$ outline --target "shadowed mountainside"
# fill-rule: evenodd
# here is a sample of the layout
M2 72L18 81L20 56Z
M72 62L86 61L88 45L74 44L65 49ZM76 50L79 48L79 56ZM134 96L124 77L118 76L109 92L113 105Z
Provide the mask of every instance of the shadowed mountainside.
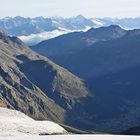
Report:
M82 107L82 100L87 97L91 97L90 93L85 84L81 79L75 76L71 73L55 64L48 59L35 53L26 47L18 38L14 37L10 37L0 32L0 106L15 109L21 111L30 116L36 119L46 119L61 123L66 123L66 119L69 117L76 118L81 114L75 113L70 115L72 116L67 116L67 113L72 110L77 103L80 106L80 103Z
M93 127L97 130L102 130L110 132L112 131L116 132L122 130L126 130L126 128L130 128L139 124L140 113L140 106L139 102L140 96L140 90L139 86L140 80L140 54L139 56L140 48L140 30L124 30L117 26L110 26L96 29L92 29L86 32L80 32L72 33L65 35L46 41L44 41L35 46L30 47L37 52L42 54L48 57L58 64L66 68L73 73L78 76L84 79L94 94L94 100L88 100L86 105L92 115L91 119L93 123L86 127ZM80 125L78 121L74 122L78 125Z

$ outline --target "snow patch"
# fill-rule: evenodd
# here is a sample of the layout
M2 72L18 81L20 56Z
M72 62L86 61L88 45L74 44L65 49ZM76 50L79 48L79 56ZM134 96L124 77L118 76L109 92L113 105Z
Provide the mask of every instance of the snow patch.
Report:
M67 132L66 130L57 124L53 122L49 121L36 121L33 119L18 111L2 108L0 108L0 136L16 136L25 135L26 136L31 135L35 135L52 134L66 134Z
M5 138L4 136L4 138L0 137L0 140L140 140L140 137L138 136L120 136L114 135L116 136L112 135L58 135L60 136L56 135L54 136L35 136L29 137L31 136L27 137L11 137L13 138L9 137Z
M91 19L91 21L97 26L95 27L100 27L104 26L105 23L104 23L98 19Z

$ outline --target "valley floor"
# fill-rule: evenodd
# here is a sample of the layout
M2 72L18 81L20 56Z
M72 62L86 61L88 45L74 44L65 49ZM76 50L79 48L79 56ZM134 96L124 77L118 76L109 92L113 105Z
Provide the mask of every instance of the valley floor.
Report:
M105 135L61 135L57 136L59 135L56 135L52 136L34 136L30 137L32 136L26 137L28 136L24 137L0 137L0 140L26 140L24 139L29 140L140 140L140 137L138 136L121 136Z

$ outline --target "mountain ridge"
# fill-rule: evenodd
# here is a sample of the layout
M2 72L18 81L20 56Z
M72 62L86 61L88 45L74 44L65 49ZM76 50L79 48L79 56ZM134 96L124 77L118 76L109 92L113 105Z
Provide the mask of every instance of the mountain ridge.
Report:
M56 38L46 41L44 41L36 46L32 46L33 50L34 50L48 57L56 63L67 69L79 77L85 80L87 84L94 93L94 101L89 100L87 105L89 109L92 105L93 110L89 110L90 114L95 114L99 117L92 116L92 120L94 123L94 127L99 131L101 127L103 131L108 130L109 133L114 128L116 133L120 129L128 130L126 128L130 128L139 124L139 112L140 108L139 101L139 85L140 81L139 78L140 58L139 54L140 50L139 43L140 45L140 34L139 29L131 30L125 30L113 25L113 26L97 28L98 29L92 29L86 32L72 33L65 35L60 36ZM90 46L87 41L90 39ZM96 126L96 122L98 122Z
M53 38L60 35L65 34L72 32L79 31L86 31L91 28L95 28L104 27L112 25L117 25L124 29L128 30L133 29L139 29L140 27L140 23L139 25L140 18L121 18L123 19L115 18L87 18L82 15L78 15L78 16L66 18L60 17L41 17L43 16L37 17L23 17L19 16L13 17L8 17L0 19L0 30L12 36L17 36L28 45L34 45L44 40L48 39Z
M18 39L13 38L9 37L4 34L0 34L4 36L0 40L0 102L2 106L18 110L35 119L44 120L48 119L58 123L66 123L67 116L68 118L67 113L73 109L76 104L82 107L82 99L90 96L90 92L83 81L69 72L65 69L57 65L52 62L47 58L39 55L32 51L21 42L20 44ZM71 114L71 117L75 116L75 120L79 114L75 112L75 114Z
M78 15L78 16L66 18L60 17L41 17L43 16L37 17L32 17L34 18L28 17L23 17L19 16L13 17L7 17L0 19L0 29L6 32L7 34L16 36L29 35L38 33L46 31L52 31L61 28L69 30L82 30L86 28L87 27L95 27L93 28L101 27L105 26L116 25L120 26L125 29L136 29L140 28L140 24L139 23L140 19L139 17L135 18L120 18L122 19L116 18L87 18L82 15Z
M103 41L103 42L106 41L123 37L127 32L127 31L123 29L119 26L115 25L111 25L111 26L96 28L92 28L86 32L75 32L64 35L59 36L49 40L43 41L37 44L38 45L31 46L32 49L43 55L48 55L48 56L52 54L53 55L54 53L56 56L58 51L58 54L67 52L76 51L76 50L85 48L85 46L89 46L88 47L96 43ZM45 52L45 47L48 50L46 51ZM61 53L59 50L61 47ZM58 50L56 49L59 48ZM59 47L58 45L59 43ZM49 50L50 48L50 52Z

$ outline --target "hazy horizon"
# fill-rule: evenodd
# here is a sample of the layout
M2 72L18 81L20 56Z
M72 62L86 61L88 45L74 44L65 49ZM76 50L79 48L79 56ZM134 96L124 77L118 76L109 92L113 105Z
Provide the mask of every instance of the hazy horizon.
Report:
M57 15L59 16L55 15L57 16L53 15L55 16L44 16L40 15L36 16L23 16L19 15L11 16L0 17L0 19L11 18L21 17L26 18L35 18L39 17L48 18L64 18L64 19L78 17L78 16L82 16L88 19L95 18L95 19L98 18L104 18L117 19L123 19L127 18L125 19L129 18L133 19L138 18L140 18L140 16L132 17L111 17L107 16L103 17L88 17L81 14L77 15L69 16L68 17Z
M104 17L119 18L131 17L132 18L139 17L140 15L140 10L139 6L140 2L137 0L104 0L106 1L98 0L88 0L84 1L80 0L69 0L71 1L61 0L58 1L54 0L35 0L37 1L31 0L23 0L25 1L13 0L10 4L9 0L4 0L6 1L1 1L0 18L9 17L21 16L26 17L36 17L40 16L47 17L51 17L55 16L67 18L65 17L72 17L81 14L86 17L88 18L95 17L100 18Z

